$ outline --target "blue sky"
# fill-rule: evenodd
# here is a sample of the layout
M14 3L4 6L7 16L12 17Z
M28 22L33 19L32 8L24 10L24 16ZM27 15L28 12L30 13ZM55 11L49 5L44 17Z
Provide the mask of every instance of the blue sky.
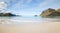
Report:
M52 8L56 9L60 8L60 0L0 0L0 2L6 2L7 3L6 12L10 12L16 14L26 16L38 15L44 10L48 8Z

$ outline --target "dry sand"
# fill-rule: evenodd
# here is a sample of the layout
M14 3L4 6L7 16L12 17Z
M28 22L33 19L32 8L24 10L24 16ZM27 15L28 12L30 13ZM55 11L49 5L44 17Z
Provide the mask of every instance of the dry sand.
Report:
M0 24L0 33L60 33L60 22L43 22L45 23L35 24L29 24L19 25L15 25L9 26L11 25L7 26L9 25L4 25Z

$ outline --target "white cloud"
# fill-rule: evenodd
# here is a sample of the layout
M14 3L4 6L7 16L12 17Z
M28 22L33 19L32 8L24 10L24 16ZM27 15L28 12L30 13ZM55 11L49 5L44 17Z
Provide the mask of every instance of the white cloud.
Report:
M22 7L27 7L29 6L25 4L30 3L33 1L31 0L20 0L20 2L18 2L14 5L11 7L18 8L22 8L20 7L24 8Z
M42 7L43 7L54 2L56 0L46 0L44 1L37 6Z
M3 9L7 7L7 4L4 2L0 2L0 9Z
M28 4L29 3L33 1L32 0L26 0Z

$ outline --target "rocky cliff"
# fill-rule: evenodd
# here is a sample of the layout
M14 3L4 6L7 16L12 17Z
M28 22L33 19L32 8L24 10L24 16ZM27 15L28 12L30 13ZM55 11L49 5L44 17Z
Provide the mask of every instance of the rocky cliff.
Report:
M51 8L46 9L48 10L43 11L40 15L40 16L45 17L53 17L60 16L60 11L57 10L60 10L60 9L56 10Z
M58 12L60 12L60 9L57 9Z

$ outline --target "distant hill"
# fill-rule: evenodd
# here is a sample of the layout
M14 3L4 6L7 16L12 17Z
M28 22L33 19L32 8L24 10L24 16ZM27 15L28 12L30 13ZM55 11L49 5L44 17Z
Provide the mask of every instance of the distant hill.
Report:
M49 8L45 10L40 14L40 16L45 17L53 17L60 16L60 9L56 10L51 8Z
M34 15L36 17L39 15Z
M15 14L9 13L0 13L0 16L17 16Z

